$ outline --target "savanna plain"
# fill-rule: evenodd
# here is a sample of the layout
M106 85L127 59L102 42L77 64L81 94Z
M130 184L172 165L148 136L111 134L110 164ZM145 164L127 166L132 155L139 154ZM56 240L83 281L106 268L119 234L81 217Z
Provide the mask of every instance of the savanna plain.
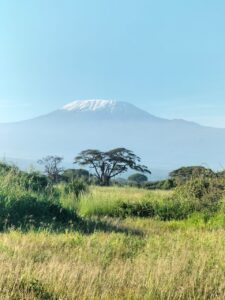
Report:
M86 188L81 181L74 182L72 186L67 183L60 183L51 187L47 186L42 190L43 179L41 175L22 172L15 168L2 164L1 169L0 192L0 299L101 299L219 299L225 299L225 209L223 192L219 193L218 200L214 200L223 179L219 180L217 191L212 190L216 184L212 178L203 181L214 182L212 187L203 188L202 184L203 180L197 179L198 184L190 182L171 190L150 190L129 186L118 186L103 187L90 185ZM200 198L198 194L203 190Z

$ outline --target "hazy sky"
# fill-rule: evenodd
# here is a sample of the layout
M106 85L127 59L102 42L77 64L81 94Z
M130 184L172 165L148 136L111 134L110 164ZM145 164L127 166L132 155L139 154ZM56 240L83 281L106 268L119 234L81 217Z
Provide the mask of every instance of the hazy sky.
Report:
M131 102L155 115L171 118L183 118L214 126L225 127L225 0L190 0L186 1L174 0L74 0L0 0L0 122L25 119L54 110L71 101L78 99L101 98Z

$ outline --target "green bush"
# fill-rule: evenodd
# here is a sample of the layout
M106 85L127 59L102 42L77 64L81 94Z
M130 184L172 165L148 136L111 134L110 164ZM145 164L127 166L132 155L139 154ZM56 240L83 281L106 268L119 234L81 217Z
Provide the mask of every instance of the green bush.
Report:
M141 217L154 217L164 221L173 219L178 220L183 219L187 217L191 211L189 205L185 205L183 202L175 201L171 198L167 198L165 199L161 199L152 201L147 199L143 201L139 202L132 202L128 203L124 202L119 203L117 207L112 212L111 216L124 217L132 216Z
M64 170L64 171L62 175L62 179L63 177L64 181L69 182L73 181L75 179L82 179L86 182L88 183L90 178L93 176L86 170L84 169L68 169Z
M132 182L138 184L138 185L142 185L144 183L148 181L148 177L146 175L139 173L135 173L128 177L128 181L132 183Z
M75 213L69 210L64 208L57 203L53 203L45 199L40 200L35 196L28 193L17 193L16 195L11 193L5 193L1 191L0 194L0 229L11 227L13 226L18 227L26 227L33 226L37 227L42 226L52 226L58 224L66 225L77 220Z
M153 182L148 182L143 185L144 188L151 190L159 189L160 190L169 190L175 187L175 183L174 180L170 179L166 179L166 180L157 181Z
M112 215L110 216L123 217L133 216L140 217L154 217L155 215L154 207L153 203L146 201L142 201L144 202L122 202L118 203L118 206L112 211Z
M84 180L82 179L75 179L65 185L64 186L64 193L68 195L68 194L72 194L74 197L74 198L78 199L82 194L88 191L88 187Z
M47 177L37 172L33 172L29 173L21 171L17 167L5 165L0 163L0 185L5 187L6 189L7 185L10 188L14 187L18 187L25 190L30 191L41 193L45 192L46 189L49 183Z
M181 202L183 201L178 201L172 198L168 198L168 199L161 201L155 202L154 205L155 216L161 220L165 221L168 220L179 220L187 218L192 211L191 206L187 203Z
M31 172L33 173L24 173L22 177L21 175L22 180L22 184L26 190L30 190L36 192L42 193L45 192L48 185L49 184L48 179L45 175L42 175L36 172Z
M1 162L0 160L0 175L4 175L9 172L13 169L17 168L13 166L11 166L8 164L4 162Z
M225 186L223 181L216 178L203 178L199 178L191 179L182 185L176 188L174 194L174 199L181 202L186 203L191 207L193 211L208 212L212 213L217 211L219 208L221 200L225 192L224 188Z
M60 193L56 187L48 183L47 177L36 172L28 173L21 171L15 167L9 167L5 166L0 167L0 229L11 227L13 226L18 227L26 227L33 226L37 227L42 226L49 226L47 227L62 225L67 225L71 222L76 222L77 218L76 214L71 210L64 208L60 203Z
M174 180L175 184L178 185L184 184L186 182L192 179L203 178L213 178L217 175L210 169L206 168L202 166L190 166L186 167L182 167L171 172L170 173L169 175L172 180Z

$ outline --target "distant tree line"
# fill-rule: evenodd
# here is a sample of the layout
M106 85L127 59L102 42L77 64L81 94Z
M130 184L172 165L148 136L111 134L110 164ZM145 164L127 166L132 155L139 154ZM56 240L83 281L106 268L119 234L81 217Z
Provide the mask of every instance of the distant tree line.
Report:
M49 181L55 184L61 181L68 182L72 182L81 178L86 184L96 184L104 186L107 186L111 184L124 185L128 185L146 188L147 189L158 189L167 190L172 189L184 183L193 178L206 178L225 177L225 172L215 172L211 169L200 166L194 166L182 167L170 172L167 179L156 181L149 181L148 175L152 174L147 166L141 164L141 159L131 151L125 148L117 148L105 152L94 149L85 150L79 153L74 159L74 164L84 168L76 168L64 169L62 166L63 158L59 156L47 156L37 162L43 166L43 170ZM129 170L129 169L137 172L128 177L128 179L118 177ZM87 168L92 171L87 171Z
M130 169L137 171L142 174L138 174L138 180L142 182L144 177L143 173L151 174L151 172L147 166L140 164L141 159L131 151L125 148L118 148L108 151L104 152L102 151L89 149L81 152L80 154L76 156L73 163L93 170L94 174L90 174L87 170L83 169L73 169L65 170L62 168L62 164L63 158L58 156L48 156L38 161L39 164L43 166L44 172L53 183L57 183L61 180L70 180L78 177L82 177L86 179L86 180L95 177L100 185L104 186L108 186L113 178L121 174L126 172Z
M140 163L140 158L130 151L124 148L119 148L105 152L94 150L84 150L73 161L78 168L63 169L63 158L58 156L48 156L38 161L43 168L43 172L32 169L24 171L15 166L0 161L0 195L1 199L0 222L0 229L15 226L22 228L45 226L57 226L57 228L75 226L82 221L77 214L78 208L85 194L90 190L88 185L116 185L140 187L147 189L160 189L164 190L175 189L170 193L165 193L166 198L149 201L148 197L141 202L119 201L116 209L108 212L109 216L126 217L124 216L158 217L162 220L184 219L194 212L204 213L205 220L220 209L225 192L225 172L215 172L211 169L199 166L182 167L171 172L167 179L155 182L149 181L148 175L152 172L148 168ZM127 179L117 177L130 169L134 170L134 174L130 175ZM85 167L91 169L91 174ZM81 164L85 169L80 168Z

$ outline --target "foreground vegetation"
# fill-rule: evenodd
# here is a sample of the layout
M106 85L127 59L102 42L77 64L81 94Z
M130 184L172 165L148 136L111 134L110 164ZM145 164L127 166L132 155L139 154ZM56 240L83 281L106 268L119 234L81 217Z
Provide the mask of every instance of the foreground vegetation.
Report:
M16 168L1 164L0 170L0 299L119 299L225 299L225 210L224 179L211 176L190 178L171 191L156 191L126 186L122 187L114 186L109 187L89 186L81 179L75 178L53 184L44 176L35 172L22 172Z
M113 220L113 224L120 228L129 227L139 229L143 236L137 233L129 234L112 231L97 231L88 235L77 232L72 232L56 234L43 231L39 232L30 231L25 234L19 231L12 231L0 234L0 299L7 299L224 299L225 293L225 254L224 250L225 244L225 237L223 228L213 229L205 225L202 219L198 216L195 220L168 222L146 219L128 219L124 221Z

